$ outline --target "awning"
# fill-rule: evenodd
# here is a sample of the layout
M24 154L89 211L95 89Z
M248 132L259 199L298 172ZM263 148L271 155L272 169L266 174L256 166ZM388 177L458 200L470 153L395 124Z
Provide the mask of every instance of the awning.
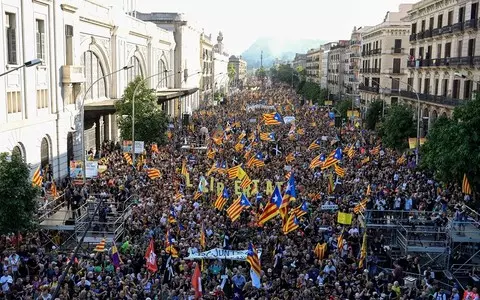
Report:
M105 99L105 100L89 102L90 103L85 103L84 107L85 111L97 111L114 112L116 111L115 106L115 102L116 102L120 99Z
M175 98L184 97L193 94L200 89L196 88L179 88L177 89L169 89L161 91L157 91L156 94L158 103L161 104Z

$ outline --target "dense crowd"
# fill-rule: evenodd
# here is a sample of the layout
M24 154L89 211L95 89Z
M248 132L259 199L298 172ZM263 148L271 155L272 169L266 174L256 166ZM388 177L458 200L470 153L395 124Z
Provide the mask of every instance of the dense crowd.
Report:
M362 299L479 300L475 286L465 291L441 285L432 270L421 268L418 257L411 256L392 259L388 252L389 242L380 229L367 229L367 258L361 261L361 252L365 218L382 218L382 211L436 211L432 218L443 228L451 217L462 221L466 213L462 207L472 201L455 185L442 185L416 169L414 156L395 152L382 146L381 141L374 133L363 129L359 122L347 120L336 128L327 108L302 103L289 89L277 87L263 91L242 91L218 106L195 112L188 125L175 121L170 125L167 146L158 146L158 150L148 146L138 168L127 163L120 144L105 142L101 148L101 160L108 170L83 186L67 179L63 184L64 196L70 210L76 211L87 199L105 197L113 205L100 207L99 217L105 220L105 214L131 209L131 215L125 223L126 235L117 242L120 264L112 259L112 245L107 244L105 252L84 252L74 259L59 289L57 299L195 299L191 278L197 263L202 267L202 299ZM72 256L58 249L61 238L38 233L2 237L2 297L10 299L51 299ZM279 216L259 226L258 219L271 197L264 191L265 181L284 182L289 171L296 180L296 200L289 203L291 209L308 202L308 213L298 218L299 228L287 234L282 233L282 220ZM261 288L254 287L250 278L250 267L247 262L219 258L200 261L188 260L189 255L215 248L247 250L250 243L261 250ZM225 211L236 198L234 180L229 179L226 170L241 163L249 178L259 180L258 191L249 196L251 206L233 223ZM328 154L337 148L355 150L351 156L344 152L340 165L346 173L342 178L331 169L309 168L312 159L321 153ZM216 190L193 197L204 177L224 184L230 192L230 198L222 210L215 208ZM294 123L269 126L261 123L262 115L276 111L284 117L295 116ZM158 272L151 273L146 268L145 252L152 239L157 257ZM251 155L263 153L265 166L248 168L248 150ZM178 142L185 140L190 144L206 142L207 150L182 149ZM351 225L338 224L337 211L353 214ZM355 211L355 207L366 198L366 209L379 211L372 214ZM150 179L144 166L160 170L161 178ZM418 279L413 286L404 280L407 273L416 274ZM274 133L274 141L258 140L260 133ZM326 251L320 255L315 250L316 246L326 244ZM318 139L318 148L308 150L309 146ZM336 209L323 210L324 205L336 205ZM242 148L235 147L242 139L244 135ZM204 231L205 244L200 240ZM285 160L291 153L294 159ZM207 176L213 165L216 169ZM187 186L186 172L191 185ZM339 235L343 240L339 247Z

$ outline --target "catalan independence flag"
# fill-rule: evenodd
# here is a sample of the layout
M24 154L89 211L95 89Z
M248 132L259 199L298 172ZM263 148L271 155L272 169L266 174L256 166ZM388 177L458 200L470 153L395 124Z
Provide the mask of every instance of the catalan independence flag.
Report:
M284 123L282 116L277 112L275 113L271 113L263 114L263 120L266 126L267 125L279 125Z
M310 145L307 150L312 150L319 149L321 146L321 140L319 139L317 139L313 141Z
M341 167L337 164L334 165L334 170L336 174L340 177L345 177L346 174L345 169Z
M323 164L321 168L323 170L328 168L334 165L340 161L341 161L343 157L343 153L341 148L337 148L333 153L329 155Z
M253 166L257 167L261 167L265 166L264 158L262 153L260 152L259 152L254 156L253 156L249 159L247 163L247 167L251 167Z
M309 166L309 168L313 170L314 169L317 167L321 167L324 163L326 159L326 158L325 154L322 154L315 157L312 160Z
M249 243L247 255L247 262L250 264L251 268L250 272L252 281L252 285L256 287L256 288L260 288L261 284L260 285L261 271L261 265L259 257L256 249L253 245L252 243Z
M260 133L260 140L264 141L271 142L275 141L275 135L272 131L271 133Z
M232 221L233 222L239 219L242 211L246 208L251 207L251 204L247 198L244 194L243 194L238 197L238 198L227 210L227 214Z
M294 231L299 228L299 222L295 214L290 214L285 224L284 224L282 229L284 234L286 235L291 232Z
M224 188L222 193L218 196L214 204L214 207L219 210L223 210L223 209L227 202L230 196L229 192L228 192L227 188Z
M259 218L259 224L264 224L275 217L279 214L279 208L281 207L283 198L282 197L280 190L278 186L276 186L270 200L267 204Z

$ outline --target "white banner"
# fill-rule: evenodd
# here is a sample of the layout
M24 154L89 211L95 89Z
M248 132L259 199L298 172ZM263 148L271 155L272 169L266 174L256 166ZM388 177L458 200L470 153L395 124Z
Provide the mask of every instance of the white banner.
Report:
M88 178L94 178L98 176L98 161L86 161L86 168L85 170L87 179Z
M338 205L322 205L321 208L321 210L338 210Z
M295 122L295 117L293 116L285 116L284 118L283 116L284 123L287 124L294 122Z
M250 105L246 107L247 112L253 111L258 109L271 110L275 110L275 107L270 105L258 104L254 105Z
M195 253L191 253L184 259L190 260L213 259L220 259L240 261L246 261L248 250L227 250L219 248L215 248L204 252ZM257 249L258 256L261 257L262 249Z

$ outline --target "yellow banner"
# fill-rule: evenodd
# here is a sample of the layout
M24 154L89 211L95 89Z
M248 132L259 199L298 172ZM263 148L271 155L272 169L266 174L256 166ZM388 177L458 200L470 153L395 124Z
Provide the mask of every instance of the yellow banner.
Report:
M415 149L416 147L417 138L409 138L408 140L410 150L411 149ZM425 143L426 139L427 138L420 138L420 146L421 146Z
M333 105L333 101L331 100L324 100L324 105L328 106L332 106Z
M337 218L337 222L340 224L346 225L350 225L352 224L352 220L353 216L351 213L348 213L338 212Z
M355 110L348 110L347 113L347 117L352 117L352 116L356 117L360 117L360 115L359 111Z

